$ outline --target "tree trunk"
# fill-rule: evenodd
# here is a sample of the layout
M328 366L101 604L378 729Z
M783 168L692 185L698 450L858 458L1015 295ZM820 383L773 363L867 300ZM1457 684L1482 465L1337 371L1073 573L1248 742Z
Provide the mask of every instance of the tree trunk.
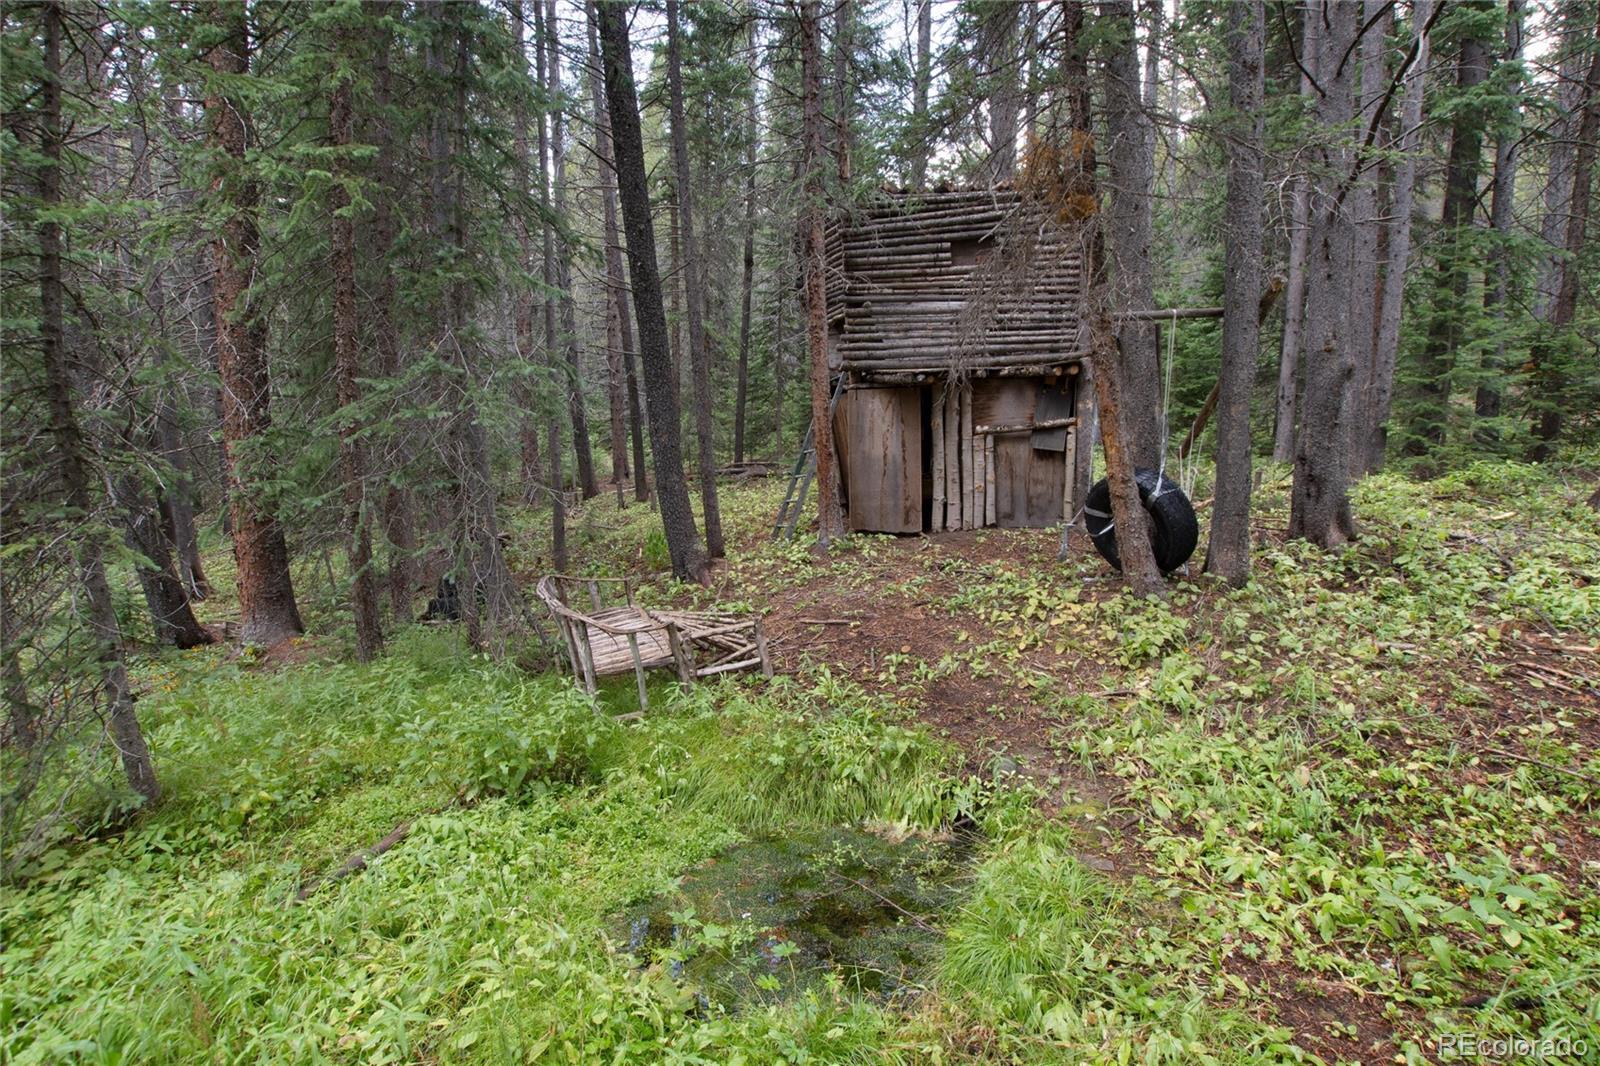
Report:
M546 362L553 381L560 381L560 370L557 364L557 305L551 294L558 283L551 223L550 174L550 144L545 122L541 116L538 129L538 181L541 216L542 265L541 276L545 292L542 303L546 343ZM558 572L566 571L568 562L566 534L565 488L559 417L551 416L547 424L547 443L548 489L551 507L551 549L552 567ZM548 31L542 0L532 0L535 28L535 71L537 83L547 99L551 99L546 44Z
M1543 211L1540 222L1540 236L1548 247L1539 271L1534 315L1542 321L1547 319L1560 285L1561 267L1565 259L1565 238L1572 196L1576 138L1584 103L1583 85L1584 62L1588 56L1587 0L1565 0L1554 12L1554 21L1560 26L1559 49L1554 115L1547 129L1548 149L1548 175L1543 195Z
M163 534L176 553L176 566L172 571L184 599L180 612L193 617L189 601L203 599L211 592L201 562L194 512L194 485L187 466L175 394L181 397L181 388L172 381L178 370L170 349L162 349L162 380L155 385L154 446L169 475L157 491L154 507L159 513ZM151 205L157 202L148 135L144 126L136 123L128 133L133 161L133 195ZM167 328L168 307L164 274L169 265L145 263L140 275L159 329ZM144 56L133 50L128 60L130 89L138 98L140 106L152 103L159 94L149 91L143 72ZM212 641L207 633L201 643Z
M351 583L350 595L358 662L372 662L382 648L377 584L372 561L371 517L366 502L366 455L354 409L361 399L359 380L362 373L357 301L356 240L350 193L344 183L353 179L348 151L354 142L354 95L351 77L345 76L335 84L331 98L329 128L334 148L343 151L335 161L336 179L330 190L331 250L336 397L340 408L339 445Z
M989 67L987 93L990 144L989 179L992 184L1010 183L1015 175L1017 152L1017 126L1022 104L1021 96L1020 69L1025 60L1018 45L1018 27L1023 5L1001 4L991 7L986 13L985 53Z
M1216 483L1205 569L1237 587L1248 581L1250 557L1251 444L1249 403L1259 348L1259 297L1262 269L1262 206L1265 201L1263 139L1265 5L1262 0L1230 4L1227 9L1230 114L1235 117L1226 133L1228 166L1225 212L1225 279L1217 426Z
M260 446L271 424L265 316L251 305L248 290L256 271L259 236L255 219L260 193L245 156L254 139L244 100L227 94L227 79L247 76L249 43L245 6L220 4L209 10L220 39L209 51L209 65L220 77L204 99L211 147L221 162L211 184L225 215L213 243L217 358L222 387L222 426L242 622L241 639L247 643L271 645L304 631L294 597L284 533L266 503L257 496L247 464L260 463L262 456L249 454Z
M1352 63L1341 61L1354 50L1361 11L1357 5L1333 0L1314 0L1308 17L1322 20L1317 70L1323 91L1313 114L1321 139L1315 147L1308 250L1304 404L1297 439L1289 532L1328 549L1355 537L1355 526L1348 496L1351 400L1355 364L1350 330L1352 233L1336 184L1352 169L1346 129L1354 114Z
M1382 223L1378 207L1378 153L1362 150L1357 157L1355 174L1346 197L1345 209L1352 221L1352 291L1354 310L1350 340L1355 360L1355 376L1352 386L1353 406L1349 423L1352 474L1360 473L1359 455L1369 432L1369 419L1376 382L1376 346L1381 298L1379 258ZM1358 136L1378 124L1385 96L1384 46L1387 35L1389 6L1385 0L1364 0L1362 15L1363 32L1358 47L1360 66L1356 129Z
M1519 93L1514 93L1504 106L1496 131L1496 150L1492 184L1490 222L1494 237L1484 291L1484 307L1497 333L1493 349L1485 352L1475 397L1475 415L1480 419L1496 419L1500 414L1507 354L1506 304L1509 293L1514 220L1516 176L1522 132L1522 113ZM1505 53L1500 62L1521 65L1523 50L1523 0L1507 0ZM1481 443L1498 438L1498 431L1493 426L1479 426L1475 435Z
M1162 580L1151 549L1148 520L1135 481L1136 460L1130 450L1123 381L1127 368L1112 319L1107 272L1103 215L1098 212L1078 225L1089 276L1083 299L1083 320L1089 325L1089 371L1097 398L1097 409L1112 504L1112 514L1124 578L1135 595L1154 596L1162 593ZM1071 173L1067 175L1070 196L1096 204L1100 203L1090 108L1090 90L1084 32L1086 3L1082 0L1064 0L1062 68L1070 133Z
M623 335L627 310L617 218L615 170L608 118L605 108L593 0L585 4L589 66L588 77L594 114L595 146L601 189L605 267L607 396L609 409L613 476L619 508L625 506L625 482L629 476L627 421L624 366L629 356ZM638 427L634 426L633 440L639 441Z
M572 251L566 238L558 233L558 284L560 318L569 376L567 390L579 486L584 500L599 495L598 481L595 476L583 390L583 380L571 280ZM548 81L547 90L552 106L550 121L555 214L565 219L567 193L564 106L555 0L547 0L545 18Z
M670 189L669 213L669 246L671 349L674 370L673 377L675 395L681 408L681 384L685 364L683 341L683 292L687 285L681 249L681 234L678 191L674 180Z
M645 416L641 408L629 295L623 272L621 239L619 235L613 249L617 262L615 273L618 294L619 334L622 351L632 450L632 472L634 480L635 499L640 503L650 500L650 489L644 448Z
M597 9L607 102L612 127L619 191L636 313L657 492L674 575L682 580L706 581L706 558L690 505L681 450L678 403L649 202L648 183L625 10L621 4L600 3Z
M1151 256L1154 165L1149 119L1141 106L1141 76L1131 0L1106 0L1101 5L1102 21L1109 26L1105 67L1106 123L1110 137L1109 172L1111 198L1108 236L1113 270L1112 303L1116 311L1149 311L1154 305ZM1120 383L1121 418L1129 433L1125 443L1136 466L1154 468L1161 464L1165 435L1155 323L1124 319L1117 330L1123 374Z
M1143 7L1147 12L1148 32L1145 59L1142 98L1144 109L1151 120L1149 124L1152 140L1150 149L1151 157L1155 157L1155 117L1160 107L1160 46L1163 41L1165 0L1145 0Z
M514 612L510 579L502 554L489 449L472 384L476 380L471 329L471 284L463 272L457 270L448 282L441 349L462 386L454 391L449 421L448 464L457 489L453 513L447 516L455 531L457 567L464 569L459 601L469 646L504 653L504 624ZM450 250L450 263L469 263L464 164L470 151L467 116L472 26L467 17L467 6L435 1L423 7L433 25L425 46L425 63L431 79L450 90L448 106L436 106L431 115L429 155L433 208L433 236ZM451 48L455 58L448 72L444 65L444 49Z
M135 555L134 569L152 619L154 633L158 644L184 649L211 644L215 639L195 618L183 583L174 564L170 543L158 517L158 506L131 473L120 478L114 488L114 501L124 532L125 543Z
M1398 159L1395 168L1389 226L1386 241L1386 261L1374 353L1373 386L1370 411L1366 412L1366 438L1351 459L1363 473L1381 469L1385 457L1401 325L1406 276L1410 265L1411 228L1427 69L1429 62L1429 40L1426 28L1432 19L1433 0L1414 0L1412 14L1416 56L1406 74L1399 133L1393 145Z
M1412 451L1419 455L1427 444L1442 445L1446 438L1456 354L1464 338L1462 316L1473 269L1471 231L1477 199L1477 186L1485 124L1485 106L1473 98L1488 72L1488 51L1483 41L1472 36L1461 41L1457 67L1457 105L1453 117L1440 228L1440 265L1431 319L1420 361L1421 395Z
M851 180L851 122L853 105L850 82L850 71L852 56L851 15L853 6L848 3L836 3L833 7L834 24L833 39L833 68L834 113L832 126L838 182L841 189L847 189Z
M39 180L42 211L39 229L40 341L50 424L66 507L80 524L74 549L86 604L89 637L105 692L111 736L117 748L130 786L149 804L159 799L160 792L152 761L140 727L122 653L116 615L105 571L100 538L93 526L93 505L89 490L88 445L77 422L72 395L72 371L65 344L60 225L55 219L63 200L61 184L65 133L62 118L62 7L51 3L43 9L44 53L41 144L44 157Z
M745 128L746 144L745 208L741 292L741 308L735 410L734 463L743 463L745 456L745 434L755 256L757 160L759 152L759 61L757 51L756 21L749 19L746 42L750 52L750 96Z
M913 132L914 142L907 181L912 191L925 189L929 149L930 133L928 129L929 100L932 77L931 64L932 9L934 0L916 0L917 18L915 63L913 93Z
M538 414L541 404L537 386L526 380L520 389L523 410L519 427L521 470L524 500L536 504L542 501L546 487L539 436L541 419ZM514 171L520 192L527 194L533 180L532 148L528 94L524 92L515 95L513 149L516 162ZM520 287L515 298L513 330L519 357L531 363L536 349L536 321L539 296L532 284ZM518 238L521 263L530 276L542 265L530 213L519 212ZM521 0L513 0L511 9L513 34L524 77L528 75L525 33L527 13ZM535 46L542 53L542 44L535 40ZM544 191L541 187L541 205L544 200ZM544 171L541 154L540 175ZM541 114L541 136L543 132L543 118ZM538 81L542 92L543 77Z
M668 81L671 117L671 142L679 209L691 364L698 447L697 453L706 547L711 559L725 555L717 491L714 446L714 420L710 380L710 359L703 317L706 296L695 224L693 186L688 154L681 71L681 36L677 0L667 0L668 54Z
M1579 295L1581 257L1587 240L1587 224L1594 205L1591 190L1597 141L1600 137L1600 47L1593 51L1585 83L1585 98L1578 130L1573 167L1573 184L1566 230L1566 256L1560 265L1558 286L1547 320L1547 332L1533 351L1533 376L1544 406L1537 416L1533 432L1538 441L1532 456L1544 460L1563 429L1565 375L1556 353L1574 319ZM1600 23L1596 23L1595 36L1600 39Z
M199 547L199 535L194 511L195 491L177 421L177 411L164 394L156 411L156 442L159 454L171 472L171 481L160 494L158 505L177 556L178 575L188 599L201 601L211 594L211 588L204 572Z
M32 700L20 656L24 641L21 622L18 618L4 579L0 577L0 687L7 709L7 717L11 730L9 741L24 753L31 752L39 742L39 708ZM11 802L20 806L19 790L12 790L8 797ZM37 780L37 772L32 775Z
M394 317L397 286L391 260L397 229L393 201L398 196L394 141L388 113L392 98L391 56L395 34L387 25L381 25L374 58L372 136L376 144L374 175L377 186L370 236L370 256L379 273L368 307L378 376L387 381L397 381L401 372L401 344ZM387 587L394 623L410 620L417 542L412 491L399 476L409 464L409 434L402 428L391 441L385 464L390 468L383 501L382 521L388 546ZM377 0L369 6L375 21L380 20L393 0Z
M773 282L774 306L771 351L774 380L774 406L773 410L775 454L781 457L784 453L784 404L787 381L787 366L785 356L787 345L785 330L786 291L792 283L792 274L785 277L781 269ZM786 254L781 261L793 266Z
M1306 311L1306 273L1310 235L1310 175L1302 172L1296 179L1292 196L1284 324L1280 351L1276 397L1273 462L1290 462L1294 452L1299 379L1304 343L1304 327ZM1314 102L1321 30L1317 4L1308 1L1305 12L1301 56L1302 73L1300 91L1303 99Z
M830 400L831 395L827 345L825 270L824 195L821 168L825 159L822 134L820 17L818 0L802 0L800 12L805 180L803 272L808 326L811 406L819 519L818 544L825 550L845 532L837 494Z

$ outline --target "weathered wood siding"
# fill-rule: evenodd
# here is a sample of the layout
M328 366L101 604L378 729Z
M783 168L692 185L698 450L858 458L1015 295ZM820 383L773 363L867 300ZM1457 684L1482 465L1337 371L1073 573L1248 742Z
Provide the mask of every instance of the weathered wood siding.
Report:
M844 369L862 374L911 371L943 372L958 360L964 367L996 369L1035 365L1057 365L1079 358L1077 307L1081 269L1079 255L1052 229L1025 222L1028 209L1014 189L882 195L829 230L829 313L833 341L830 352Z
M850 503L849 522L851 530L902 533L915 533L923 530L922 418L920 389L913 387L851 389L845 395L847 413L844 422Z
M1066 481L1065 452L1034 448L1032 427L1040 397L1050 385L1044 378L1016 378L982 380L974 384L973 402L975 430L1011 427L1007 432L981 434L992 446L993 468L988 474L993 494L993 508L986 514L987 524L1008 528L1032 528L1056 525L1061 518Z

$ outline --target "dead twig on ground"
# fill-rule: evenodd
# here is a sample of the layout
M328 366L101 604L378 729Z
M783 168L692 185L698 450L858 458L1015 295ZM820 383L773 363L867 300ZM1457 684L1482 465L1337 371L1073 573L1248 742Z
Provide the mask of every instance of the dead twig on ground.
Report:
M938 931L921 918L859 880L840 873L841 878L852 883L867 892L906 917L922 929L932 933L937 933Z
M1546 769L1551 771L1568 775L1594 786L1600 789L1600 780L1586 774L1501 748L1485 748L1485 753Z

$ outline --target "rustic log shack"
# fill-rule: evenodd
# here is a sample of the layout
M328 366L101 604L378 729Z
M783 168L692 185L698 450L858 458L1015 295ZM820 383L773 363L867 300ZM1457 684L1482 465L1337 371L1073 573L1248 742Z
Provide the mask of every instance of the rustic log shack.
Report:
M830 368L844 380L833 424L849 529L904 533L999 527L1047 527L1072 517L1086 490L1092 398L1078 316L1082 257L1072 235L1040 221L1016 191L1005 188L881 194L829 229L828 307Z

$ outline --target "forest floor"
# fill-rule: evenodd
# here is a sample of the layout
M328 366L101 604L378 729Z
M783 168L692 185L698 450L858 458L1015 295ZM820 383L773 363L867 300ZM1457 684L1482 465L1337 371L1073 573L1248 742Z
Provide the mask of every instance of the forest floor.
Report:
M88 812L6 892L2 1053L12 1061L81 1061L1286 1062L1447 1062L1464 1038L1548 1040L1543 1061L1580 1063L1600 1049L1600 517L1587 506L1592 470L1486 462L1432 482L1370 477L1358 490L1361 540L1333 553L1285 539L1285 480L1270 473L1258 498L1254 581L1242 592L1179 575L1166 602L1135 601L1083 542L1058 562L1055 531L986 531L925 537L850 536L830 555L765 539L781 481L730 483L722 493L730 554L707 590L658 580L666 550L648 509L595 499L572 518L572 543L583 571L643 577L651 600L763 612L780 677L742 677L681 692L664 679L642 722L614 724L557 673L537 675L462 654L453 627L404 626L379 664L350 667L336 583L315 583L323 563L303 560L302 597L318 637L262 661L221 649L152 657L141 665L141 710L171 799L127 828L97 829ZM857 873L851 882L884 902L880 920L937 934L942 948L885 992L844 967L791 986L789 933L732 903L739 886L698 891L730 848L860 829L923 854L949 848L952 825L980 833L954 895L932 913ZM742 999L721 999L695 961L745 955L772 967ZM545 569L543 515L515 514L511 563L524 580ZM367 869L291 901L299 888L399 827L409 834ZM624 918L658 897L673 913L670 942L635 943ZM602 693L601 711L632 710L629 680ZM835 873L857 869L820 850L811 865Z

